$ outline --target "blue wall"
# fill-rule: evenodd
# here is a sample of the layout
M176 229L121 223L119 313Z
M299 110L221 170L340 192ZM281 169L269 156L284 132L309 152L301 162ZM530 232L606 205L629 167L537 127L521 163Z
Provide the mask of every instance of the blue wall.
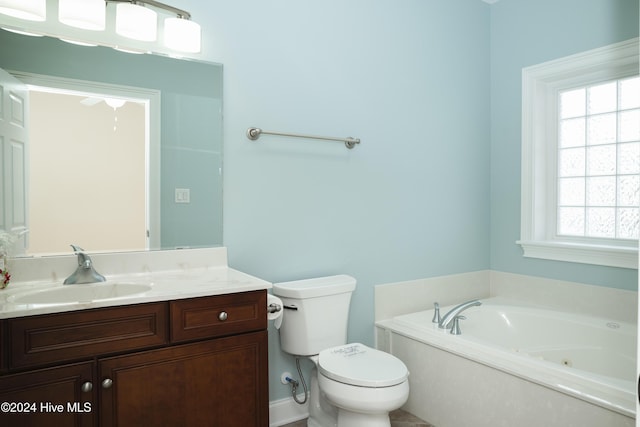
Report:
M292 0L216 2L206 6L185 0L183 6L206 24L204 55L225 65L225 239L231 265L274 282L344 272L358 278L358 288L351 305L350 340L372 343L373 287L380 283L478 270L487 268L635 290L637 271L525 259L518 244L520 213L520 79L522 67L637 36L638 1L634 0L503 0L491 6L479 0L360 0L296 1ZM250 142L243 136L250 125L272 130L362 138L362 144L351 151L328 143L263 136L259 142ZM270 356L272 401L288 394L278 381L280 371L293 370L292 359L279 351L277 334L272 330Z
M275 1L241 1L216 12L227 22L224 41L228 56L222 57L225 65L225 245L229 247L230 264L275 282L334 273L352 273L359 281L352 308L351 336L355 339L372 341L373 284L488 268L489 180L488 7L475 0L452 2L406 1L401 9L388 1L334 1L326 2ZM350 151L337 143L300 140L263 136L259 142L250 142L244 135L249 125L274 130L361 138L362 144Z
M429 0L330 0L326 1L274 0L242 0L232 2L218 1L206 6L197 1L181 2L196 20L204 21L205 54L224 65L225 168L224 237L231 266L274 282L340 273L352 274L359 284L352 300L349 339L373 344L373 287L381 283L487 269L489 265L489 189L490 151L489 32L490 6L478 0L435 1ZM278 131L361 138L362 143L351 151L336 143L262 136L258 142L250 142L244 135L249 126ZM288 389L278 383L281 371L294 371L292 359L280 352L277 333L270 336L271 400L288 396Z
M604 267L582 264L549 261L522 257L522 249L515 242L520 238L520 204L521 108L521 68L629 39L638 36L638 0L502 0L491 7L491 239L491 267L496 270L547 277L631 290L637 290L637 270Z

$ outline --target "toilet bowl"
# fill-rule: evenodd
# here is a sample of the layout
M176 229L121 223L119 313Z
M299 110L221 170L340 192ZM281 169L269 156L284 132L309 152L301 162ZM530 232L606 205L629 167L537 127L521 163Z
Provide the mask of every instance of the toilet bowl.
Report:
M280 334L281 348L291 355L309 357L316 365L312 372L309 406L308 427L390 427L389 412L399 408L407 401L409 394L408 371L404 363L394 356L359 343L346 344L348 316L351 294L355 289L356 279L346 275L334 276L273 284L273 293L282 299L284 311Z
M407 401L409 394L408 371L404 363L390 354L357 343L339 346L324 350L318 355L318 386L329 402L338 408L337 426L390 427L389 412L399 408Z

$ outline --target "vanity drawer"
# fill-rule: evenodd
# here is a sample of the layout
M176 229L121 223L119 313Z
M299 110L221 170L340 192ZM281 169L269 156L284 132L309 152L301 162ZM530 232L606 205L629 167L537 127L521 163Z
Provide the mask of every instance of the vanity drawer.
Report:
M266 290L256 291L180 300L170 301L170 316L171 342L177 342L223 336L252 331L267 329L266 298Z
M7 320L7 329L10 344L9 363L11 369L36 366L69 361L101 355L162 345L168 343L167 322L167 302L117 307L113 307L11 319Z

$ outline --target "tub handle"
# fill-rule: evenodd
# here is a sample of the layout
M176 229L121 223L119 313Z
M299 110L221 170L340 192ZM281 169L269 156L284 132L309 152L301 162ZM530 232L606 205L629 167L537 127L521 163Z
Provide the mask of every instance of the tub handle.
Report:
M454 335L461 335L461 330L459 324L459 320L466 320L466 317L462 315L459 315L454 317L451 328L450 333Z
M434 302L434 314L432 319L432 323L437 323L438 325L441 321L439 302Z

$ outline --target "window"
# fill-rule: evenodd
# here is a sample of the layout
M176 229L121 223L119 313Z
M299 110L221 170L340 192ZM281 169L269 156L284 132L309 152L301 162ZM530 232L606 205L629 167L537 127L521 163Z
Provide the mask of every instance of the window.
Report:
M558 236L581 236L593 238L606 238L639 240L640 174L640 77L635 76L559 92L557 199L558 204L556 230Z
M522 181L521 243L526 257L532 257L631 268L637 268L637 251L640 234L640 80L638 75L638 38L628 41L523 69Z

